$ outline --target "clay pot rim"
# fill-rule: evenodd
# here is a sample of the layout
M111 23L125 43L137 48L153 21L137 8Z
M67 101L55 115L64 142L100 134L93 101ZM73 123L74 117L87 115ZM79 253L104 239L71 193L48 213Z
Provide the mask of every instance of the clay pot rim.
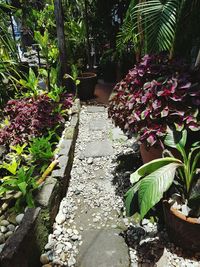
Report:
M163 204L168 208L173 215L186 222L193 224L200 225L200 222L196 219L198 218L187 217L179 211L171 206L170 205L168 201L169 200L163 200Z
M95 77L96 79L97 75L98 74L91 72L84 72L79 76L76 78L80 79L84 79L93 78Z

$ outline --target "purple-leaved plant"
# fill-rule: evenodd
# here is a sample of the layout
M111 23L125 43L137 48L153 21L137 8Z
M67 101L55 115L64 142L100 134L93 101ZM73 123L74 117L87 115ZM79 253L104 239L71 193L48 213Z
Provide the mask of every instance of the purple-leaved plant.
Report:
M193 76L188 66L182 62L177 60L170 61L165 54L151 56L147 55L142 58L141 62L131 69L124 79L116 85L110 98L108 111L109 115L115 123L119 127L130 136L136 135L139 141L151 146L162 140L166 134L167 126L174 127L178 130L187 129L194 131L200 130L200 116L199 112L200 102L200 86L198 82Z

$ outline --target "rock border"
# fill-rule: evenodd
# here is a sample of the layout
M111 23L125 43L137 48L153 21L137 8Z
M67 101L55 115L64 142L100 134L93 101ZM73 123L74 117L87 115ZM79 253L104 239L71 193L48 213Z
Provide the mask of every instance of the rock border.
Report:
M70 174L73 162L75 145L78 133L80 107L80 103L79 99L76 99L72 109L71 121L67 122L58 145L58 150L57 154L58 158L58 165L59 169L54 170L50 176L44 182L36 196L37 208L29 208L25 213L23 220L14 234L7 240L3 249L0 255L0 267L32 267L41 266L40 257L45 245L48 241L48 236L52 228L53 223L57 214L61 200L66 194L70 178Z

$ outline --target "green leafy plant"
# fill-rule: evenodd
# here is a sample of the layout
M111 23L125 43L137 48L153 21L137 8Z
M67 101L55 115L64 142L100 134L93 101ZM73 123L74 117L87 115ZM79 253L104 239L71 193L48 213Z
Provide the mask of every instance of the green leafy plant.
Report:
M0 169L4 169L6 170L13 175L15 175L19 166L20 162L18 161L17 161L14 157L10 163L5 162L5 161L0 165Z
M131 215L133 206L138 204L141 220L147 214L149 210L157 204L172 185L176 187L177 191L182 199L183 203L188 203L189 207L198 210L199 206L200 193L193 190L197 184L199 177L197 169L200 157L200 143L194 143L188 152L186 148L187 131L185 130L180 133L169 131L166 137L165 142L166 145L172 148L176 148L179 152L182 158L182 161L174 157L169 157L157 159L145 164L138 169L130 176L130 180L133 185L127 192L125 196L126 198L126 210L128 215Z
M21 167L13 176L5 177L2 179L2 183L0 189L0 196L9 191L20 192L21 192L20 196L17 201L16 203L16 207L19 208L22 203L25 202L28 206L29 207L34 207L33 191L38 187L36 183L36 180L33 176L34 167L31 168L27 170L25 167Z
M52 150L52 146L49 140L50 140L51 137L50 136L48 137L42 137L33 139L29 149L30 154L31 153L33 161L37 164L47 163L53 158L54 154Z
M33 70L30 67L29 72L29 74L26 80L25 79L21 79L19 80L19 84L24 88L28 90L24 93L22 94L26 97L32 97L32 95L35 99L41 92L40 93L41 89L41 87L39 91L39 83L38 85L39 81L38 78L35 74Z

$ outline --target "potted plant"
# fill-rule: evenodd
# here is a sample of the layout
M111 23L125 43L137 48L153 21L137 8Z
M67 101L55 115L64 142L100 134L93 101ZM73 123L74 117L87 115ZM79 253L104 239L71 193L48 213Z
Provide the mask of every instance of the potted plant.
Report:
M142 143L142 155L145 148L154 147L149 151L151 156L155 153L158 158L162 153L161 147L165 136L167 127L175 125L177 130L188 129L192 131L198 131L200 128L199 106L200 102L200 93L198 80L183 61L177 60L169 60L168 56L164 54L160 54L151 56L147 55L142 58L141 62L131 69L124 79L116 85L110 98L109 103L109 115L118 127L119 126L130 137L135 135L140 143ZM144 163L149 160L144 157Z
M126 210L128 215L133 214L133 209L135 205L139 207L140 218L143 219L148 212L153 207L165 196L165 200L163 203L166 226L171 240L182 247L189 250L200 251L200 181L200 177L198 169L200 161L200 142L193 143L189 149L186 148L187 132L185 129L181 133L169 131L165 139L165 144L170 147L175 148L180 152L182 159L178 159L175 157L169 151L165 151L172 156L166 157L154 160L142 166L129 176L132 186L126 193Z

